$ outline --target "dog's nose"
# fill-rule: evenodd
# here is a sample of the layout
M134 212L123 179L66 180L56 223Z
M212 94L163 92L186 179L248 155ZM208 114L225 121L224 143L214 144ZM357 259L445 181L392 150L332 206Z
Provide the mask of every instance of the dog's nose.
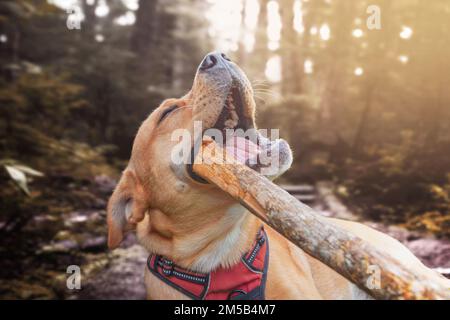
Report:
M223 53L210 53L205 57L200 65L200 70L204 71L212 68L218 65L221 61L225 62L226 61L232 61Z

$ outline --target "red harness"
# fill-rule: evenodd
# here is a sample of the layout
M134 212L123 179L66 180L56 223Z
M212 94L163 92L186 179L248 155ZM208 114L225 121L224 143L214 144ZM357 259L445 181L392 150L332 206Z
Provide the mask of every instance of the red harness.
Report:
M266 233L262 227L257 235L256 239L251 250L242 256L240 262L229 269L219 268L209 273L199 273L184 269L176 265L171 261L159 255L150 255L147 261L147 266L152 273L167 284L193 299L198 300L224 300L228 299L251 300L264 300L265 296L265 286L267 275L269 255L268 238Z

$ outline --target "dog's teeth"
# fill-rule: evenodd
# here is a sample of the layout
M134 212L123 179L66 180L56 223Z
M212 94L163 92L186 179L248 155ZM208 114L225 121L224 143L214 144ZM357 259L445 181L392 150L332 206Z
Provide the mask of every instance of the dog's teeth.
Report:
M227 109L232 110L234 110L235 109L234 102L232 95L230 95L227 97L226 104Z
M236 127L238 122L238 121L231 119L227 119L229 120L226 120L224 124L226 128L227 128L231 129Z
M230 120L226 120L224 123L225 128L230 129L228 128L232 128L232 120L228 119Z
M226 105L226 108L229 110L235 110L235 107L233 103L232 102L228 102Z

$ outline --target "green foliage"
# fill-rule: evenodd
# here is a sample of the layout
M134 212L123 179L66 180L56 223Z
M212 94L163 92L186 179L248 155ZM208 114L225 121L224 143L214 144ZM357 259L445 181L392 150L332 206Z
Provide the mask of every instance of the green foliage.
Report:
M86 108L88 102L81 97L83 87L73 83L67 82L67 77L61 76L55 76L45 71L37 74L21 74L18 79L5 85L0 91L0 103L2 106L0 110L0 114L6 121L1 122L1 129L7 130L17 122L25 123L31 127L38 128L56 137L60 137L64 134L67 134L67 128L70 124L69 121L72 114L80 109Z

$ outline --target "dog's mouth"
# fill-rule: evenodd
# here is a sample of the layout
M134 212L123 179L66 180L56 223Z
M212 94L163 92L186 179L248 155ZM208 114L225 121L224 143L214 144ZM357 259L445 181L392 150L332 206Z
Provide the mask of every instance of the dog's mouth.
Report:
M219 116L213 128L223 131L225 134L225 130L234 130L238 129L247 130L254 128L254 119L245 115L248 107L245 101L245 98L243 90L243 86L240 82L235 80L224 102L221 114Z
M292 162L292 154L286 141L276 138L273 141L267 138L256 129L254 115L254 101L247 81L243 81L237 77L232 77L232 83L227 89L228 91L224 97L220 105L222 107L215 123L210 128L204 128L203 136L201 140L210 140L211 138L222 148L226 150L227 157L231 156L238 162L245 165L270 179L273 179L285 172L290 166ZM187 171L189 176L195 180L204 183L206 181L196 175L192 169L192 165L187 165ZM200 150L193 147L191 154L191 159L195 159L196 153ZM198 112L207 112L207 109L203 109ZM271 133L270 137L275 137Z
M217 141L217 137L213 136L212 138L223 147L227 150L227 154L231 155L239 162L251 166L253 159L257 160L260 150L259 142L260 140L257 132L255 128L253 117L247 114L251 114L245 98L244 85L238 81L234 81L232 86L226 98L221 112L213 128L221 132L222 141Z
M224 102L223 108L213 128L219 130L224 140L218 142L223 143L222 147L226 149L228 155L233 156L235 160L264 175L270 179L274 179L286 171L290 166L292 162L292 154L289 145L285 140L276 138L273 140L268 139L257 130L255 126L254 112L252 112L250 104L253 98L246 96L245 84L239 81L235 81L232 86Z

